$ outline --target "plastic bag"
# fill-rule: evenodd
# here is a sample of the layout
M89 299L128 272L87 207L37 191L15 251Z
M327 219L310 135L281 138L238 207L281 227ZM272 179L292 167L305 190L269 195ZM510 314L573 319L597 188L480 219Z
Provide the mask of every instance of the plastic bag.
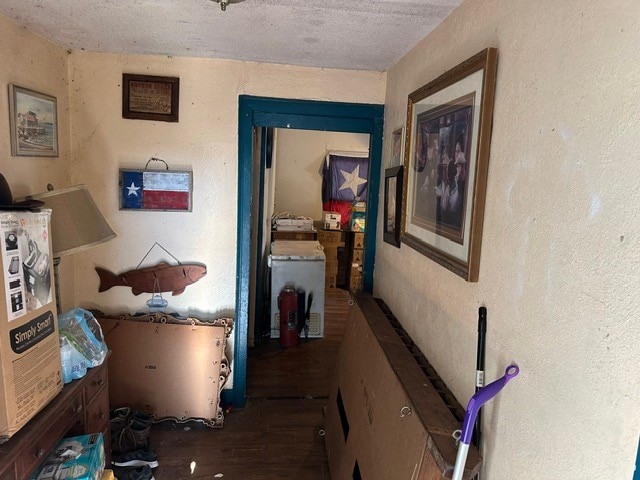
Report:
M75 308L59 316L58 319L63 371L63 377L66 370L72 379L80 378L86 374L86 368L94 367L100 365L106 357L108 350L99 324L93 315L88 311L81 308ZM63 379L64 383L69 382L63 378ZM68 363L65 365L65 358Z
M79 379L85 375L87 371L88 363L87 359L71 345L66 336L60 336L60 348L62 368L62 373L63 383L66 384L75 379Z

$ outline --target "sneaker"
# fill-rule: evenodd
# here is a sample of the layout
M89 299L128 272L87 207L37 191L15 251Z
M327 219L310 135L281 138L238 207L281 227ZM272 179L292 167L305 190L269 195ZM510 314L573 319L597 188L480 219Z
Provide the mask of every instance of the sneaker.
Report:
M151 468L155 468L159 465L157 459L157 454L152 450L135 450L134 452L113 455L112 460L112 464L119 467L134 466L141 466L146 465Z
M118 480L154 480L154 478L150 467L146 465L142 466L134 467L117 467L113 467L114 475Z
M111 443L112 452L116 454L120 454L132 452L138 450L146 450L149 446L151 425L144 425L135 421L131 421L129 425L125 427L121 430L117 431L112 434Z

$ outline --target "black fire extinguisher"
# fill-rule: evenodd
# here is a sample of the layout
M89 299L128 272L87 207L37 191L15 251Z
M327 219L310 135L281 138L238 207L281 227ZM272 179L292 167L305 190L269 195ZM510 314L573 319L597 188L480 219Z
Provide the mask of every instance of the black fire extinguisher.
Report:
M298 295L294 287L290 286L285 286L281 291L278 300L279 316L280 344L284 347L296 346L298 342L298 315L297 311L298 305L297 303Z

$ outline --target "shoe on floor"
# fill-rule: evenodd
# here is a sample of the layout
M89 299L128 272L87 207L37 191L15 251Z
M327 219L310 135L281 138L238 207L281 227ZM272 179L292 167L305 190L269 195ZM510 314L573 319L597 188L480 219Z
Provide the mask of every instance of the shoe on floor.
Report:
M153 414L143 411L139 410L136 410L132 411L131 416L132 421L136 421L145 425L149 425L154 422L153 421L154 417Z
M112 433L116 432L120 430L129 424L132 413L130 407L120 407L122 408L117 408L110 411L110 429Z
M113 469L115 477L119 480L154 480L154 478L150 467L146 465L142 466L134 467L114 467Z
M138 450L146 450L149 448L151 424L145 425L139 422L132 420L129 425L116 432L112 432L111 439L111 445L112 453L119 454L132 452Z
M153 450L143 450L139 449L132 452L114 455L112 455L112 464L119 467L136 466L148 466L151 468L155 468L158 466L157 455Z

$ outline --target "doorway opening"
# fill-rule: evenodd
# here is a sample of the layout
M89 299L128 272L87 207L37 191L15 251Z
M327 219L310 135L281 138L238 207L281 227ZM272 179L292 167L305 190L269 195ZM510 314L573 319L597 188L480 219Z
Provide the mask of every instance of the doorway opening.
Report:
M253 296L251 290L255 282L255 258L258 241L264 242L264 226L266 219L256 217L256 212L261 211L264 194L258 186L263 183L267 155L255 154L256 147L267 153L267 148L262 149L269 128L313 130L369 134L370 171L366 215L365 219L367 228L372 234L365 236L364 252L365 258L362 275L362 286L365 291L372 291L375 250L377 214L382 150L383 117L384 105L357 104L271 98L248 96L239 97L239 142L236 287L236 316L234 329L233 378L233 388L223 391L224 403L240 407L246 404L246 377L249 322Z

